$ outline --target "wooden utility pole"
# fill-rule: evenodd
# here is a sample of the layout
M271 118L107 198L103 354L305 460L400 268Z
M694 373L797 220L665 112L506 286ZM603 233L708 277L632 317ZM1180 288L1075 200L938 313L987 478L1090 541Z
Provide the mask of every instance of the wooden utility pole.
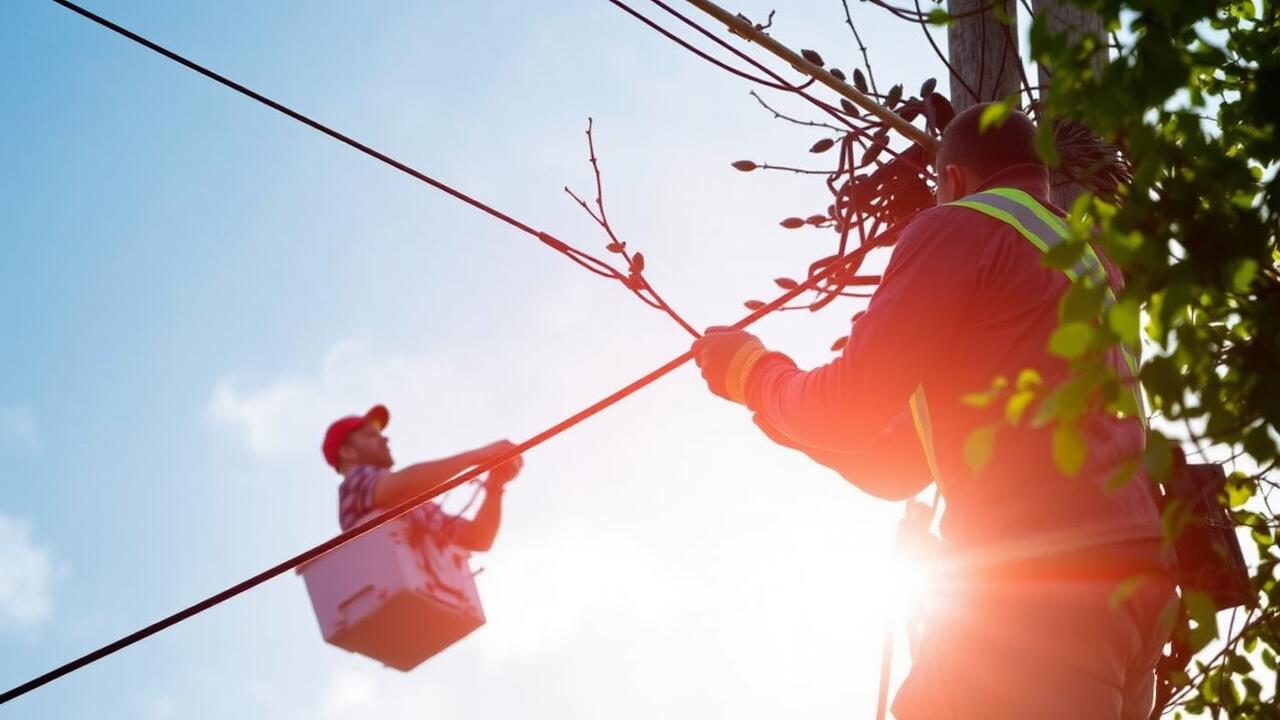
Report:
M1014 0L948 0L947 11L955 19L947 26L948 56L952 71L950 79L950 96L957 113L978 103L1003 99L1020 90L1017 19ZM1008 20L1002 23L1001 16Z
M1050 30L1057 33L1066 32L1071 40L1075 41L1086 35L1093 35L1097 41L1097 50L1090 59L1091 68L1096 73L1102 72L1109 60L1105 33L1101 19L1096 14L1062 0L1031 0L1036 19L1047 23ZM1080 185L1056 172L1052 174L1050 198L1053 203L1067 209L1084 190ZM1038 72L1039 91L1034 94L1038 96L1051 84L1052 69L1040 66Z
M1014 0L948 0L948 13L955 18L948 27L948 60L951 66L951 98L958 112L980 102L1000 100L1022 89L1018 45L1018 30ZM1108 60L1104 29L1099 17L1064 0L1031 0L1036 19L1049 23L1050 30L1067 33L1073 40L1088 34L1096 37L1098 49L1091 60L1094 72L1101 72ZM1059 206L1067 209L1082 191L1081 187L1056 172L1052 174L1050 199ZM1035 97L1051 82L1052 68L1039 67ZM1001 8L1008 23L1001 21L993 6Z
M1062 0L1032 0L1032 8L1037 18L1048 23L1048 28L1055 33L1066 32L1071 40L1075 41L1087 34L1095 37L1098 44L1098 51L1091 58L1091 67L1095 73L1101 72L1108 62L1104 30L1101 18L1092 12ZM1038 76L1038 82L1041 87L1048 87L1052 76L1051 69L1040 66Z

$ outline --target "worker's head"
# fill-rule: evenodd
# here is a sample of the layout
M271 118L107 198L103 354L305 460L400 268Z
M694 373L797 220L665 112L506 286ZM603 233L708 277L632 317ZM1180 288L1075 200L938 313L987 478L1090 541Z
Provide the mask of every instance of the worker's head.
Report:
M947 203L975 192L983 182L993 175L1009 167L1025 164L1042 164L1035 147L1036 127L1027 116L1016 110L1010 112L1000 124L993 124L982 130L980 121L983 113L991 104L984 103L970 107L951 120L944 133L935 160L935 168L937 179L937 204Z
M326 432L322 448L325 459L338 473L345 475L351 468L361 465L372 465L388 469L394 464L389 448L387 437L382 433L389 421L389 412L384 405L376 405L362 416L347 416L333 422Z

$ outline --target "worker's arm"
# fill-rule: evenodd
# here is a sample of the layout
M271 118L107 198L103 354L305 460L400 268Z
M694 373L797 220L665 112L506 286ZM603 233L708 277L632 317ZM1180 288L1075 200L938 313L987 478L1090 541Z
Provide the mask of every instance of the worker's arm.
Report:
M436 487L472 467L483 463L494 457L510 450L515 445L506 439L446 458L414 464L384 476L378 481L374 491L373 499L376 506L387 509Z
M755 364L745 384L745 404L785 436L808 448L850 455L874 443L941 359L947 357L953 343L965 341L956 333L965 326L963 312L971 311L982 271L981 238L969 237L956 226L952 207L925 212L904 231L866 313L857 321L841 357L811 371L801 371L784 355L770 352Z
M490 471L484 487L485 497L474 518L470 520L459 519L460 526L455 537L458 544L471 551L484 552L490 549L495 539L501 520L501 506L505 485L518 474L522 466L522 459L518 457Z
M875 440L863 450L852 452L838 452L799 444L770 425L758 412L754 417L756 423L765 434L777 443L800 451L816 462L837 472L846 480L863 491L886 500L904 500L917 494L933 481L919 438L908 410L903 410Z

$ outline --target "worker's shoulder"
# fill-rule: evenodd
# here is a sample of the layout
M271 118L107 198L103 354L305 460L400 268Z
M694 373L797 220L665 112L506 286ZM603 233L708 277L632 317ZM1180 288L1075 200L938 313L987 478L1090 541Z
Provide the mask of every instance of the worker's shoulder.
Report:
M981 213L960 205L944 204L921 211L905 228L898 242L899 247L910 247L944 243L957 249L961 246L971 250L976 246L991 242L1005 227L1004 223Z

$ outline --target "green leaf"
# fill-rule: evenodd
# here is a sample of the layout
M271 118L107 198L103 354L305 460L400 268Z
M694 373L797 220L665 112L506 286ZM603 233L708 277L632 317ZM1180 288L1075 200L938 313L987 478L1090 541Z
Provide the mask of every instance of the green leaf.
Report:
M1173 462L1172 444L1164 435L1157 431L1149 431L1147 437L1147 445L1144 452L1143 461L1145 468L1152 478L1162 481L1169 477Z
M1015 392L1006 403L1005 410L1006 421L1011 425L1019 425L1026 410L1035 399L1036 395L1034 391L1028 390Z
M1229 508L1240 508L1254 495L1254 489L1251 483L1247 482L1243 476L1234 473L1228 480L1226 487Z
M1232 271L1230 285L1233 290L1239 293L1247 292L1257 274L1258 268L1258 262L1252 258L1243 258L1238 261Z
M979 133L985 132L988 128L1001 126L1011 113L1020 97L1019 93L1014 93L1004 99L992 103L984 109L979 119Z
M1158 405L1166 408L1173 402L1178 401L1181 397L1182 384L1180 374L1174 360L1167 356L1157 356L1145 361L1139 375L1143 385L1153 400L1159 400Z
M1082 468L1085 460L1087 451L1083 438L1076 427L1072 424L1060 423L1053 432L1052 445L1053 459L1056 467L1064 474L1070 476L1076 475Z
M1110 308L1107 315L1108 327L1119 336L1122 342L1132 346L1137 345L1139 341L1139 328L1140 308L1138 302L1131 298L1125 298Z
M1015 386L1018 391L1034 390L1040 388L1043 384L1043 379L1039 372L1033 369L1028 368L1021 371L1017 377Z
M1112 474L1108 479L1105 486L1107 490L1115 490L1120 488L1129 483L1135 476L1138 465L1138 460L1130 460L1121 464Z
M986 390L967 394L961 397L962 403L971 407L980 408L988 406L1000 396L1008 385L1007 379L1003 376L997 376Z
M1071 285L1063 297L1060 307L1060 319L1065 322L1091 322L1098 317L1101 313L1106 296L1106 286L1076 283Z
M1120 583L1112 592L1109 598L1109 604L1112 610L1115 610L1141 588L1154 579L1152 575L1135 575L1124 579Z
M1068 322L1058 327L1051 336L1048 345L1048 349L1051 354L1067 359L1077 358L1084 354L1096 333L1095 327L1085 322Z
M1268 423L1263 423L1249 431L1245 436L1243 443L1243 449L1257 461L1264 462L1277 456L1277 446L1274 440L1270 437Z
M1192 629L1188 639L1193 652L1201 650L1217 636L1216 609L1212 599L1207 593L1199 591L1184 592L1183 600L1189 616L1196 625Z
M974 474L980 474L989 462L994 450L995 437L998 425L988 425L972 430L966 439L963 448L963 453L966 464Z

